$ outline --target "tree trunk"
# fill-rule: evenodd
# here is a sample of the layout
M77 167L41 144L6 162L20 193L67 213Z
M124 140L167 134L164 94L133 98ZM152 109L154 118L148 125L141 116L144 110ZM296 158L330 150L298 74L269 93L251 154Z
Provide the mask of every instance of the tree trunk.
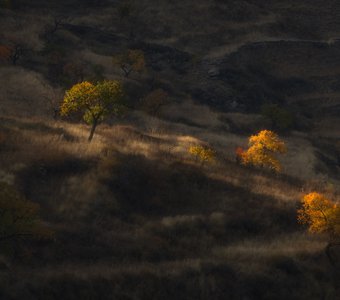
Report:
M98 120L96 119L94 119L93 122L90 134L88 140L90 142L92 141L94 134L96 128L98 124Z

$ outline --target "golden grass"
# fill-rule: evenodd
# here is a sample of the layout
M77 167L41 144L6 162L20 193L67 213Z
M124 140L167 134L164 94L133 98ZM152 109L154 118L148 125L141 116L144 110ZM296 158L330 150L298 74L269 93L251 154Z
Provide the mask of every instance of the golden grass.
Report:
M145 131L133 125L100 125L91 143L86 142L89 132L89 126L37 118L12 118L8 119L11 133L10 142L18 148L14 153L10 152L5 153L1 158L6 173L12 174L20 164L25 164L37 158L43 159L45 158L62 160L65 155L83 159L98 158L102 159L111 150L117 151L125 155L142 155L149 159L177 160L189 164L196 164L188 152L189 147L193 145L209 145L217 151L218 162L214 164L209 164L205 167L208 176L242 188L249 188L254 194L273 196L280 201L295 201L300 198L301 188L294 186L272 175L253 171L249 172L246 168L234 164L236 146L246 146L247 138L226 132L212 131L208 129L200 129L182 124L174 124L154 118L143 120L146 122L150 121L149 126ZM304 136L294 135L287 139L288 155L282 159L285 173L301 179L311 178L315 176L313 168L315 161L314 149ZM140 118L149 118L143 115L138 113ZM46 126L47 130L40 130L42 126ZM11 120L16 122L19 124L11 124ZM2 126L7 126L5 121Z

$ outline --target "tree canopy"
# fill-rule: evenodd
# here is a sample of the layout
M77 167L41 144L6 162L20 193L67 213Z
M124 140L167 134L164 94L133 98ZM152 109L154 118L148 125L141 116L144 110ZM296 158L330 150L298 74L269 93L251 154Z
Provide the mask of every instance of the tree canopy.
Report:
M298 210L298 220L300 223L308 225L309 231L313 233L326 233L328 237L328 243L325 249L327 257L334 266L335 261L331 253L331 248L340 246L340 205L333 201L328 199L325 195L315 192L311 192L311 193L304 195L302 199L302 208Z
M302 202L302 208L298 212L298 218L299 222L303 223L308 225L310 232L317 233L327 232L332 238L336 236L340 236L340 209L339 205L328 199L323 195L317 192L314 192L304 195Z
M286 147L284 141L280 140L277 134L271 131L267 130L262 130L256 135L251 136L249 139L249 148L242 153L242 163L246 165L252 165L262 167L267 167L278 172L281 172L282 167L279 161L276 157L276 154L282 154L286 152Z
M113 80L105 80L94 84L86 81L76 84L66 92L61 107L61 115L66 116L73 112L79 111L83 111L83 118L86 123L92 125L91 131L88 139L91 141L97 126L104 118L110 115L119 115L124 109L122 85L117 81Z

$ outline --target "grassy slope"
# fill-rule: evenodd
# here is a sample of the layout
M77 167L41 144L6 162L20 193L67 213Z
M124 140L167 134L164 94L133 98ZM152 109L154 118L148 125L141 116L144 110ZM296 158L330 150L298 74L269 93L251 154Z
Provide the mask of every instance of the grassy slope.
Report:
M102 125L92 144L86 142L87 126L52 120L53 106L49 99L59 96L48 80L51 76L47 59L38 55L43 43L37 36L45 24L52 21L45 15L26 11L19 12L23 28L15 24L17 13L2 12L2 24L18 35L24 30L33 51L17 67L5 66L0 70L1 90L1 142L0 147L1 179L12 183L28 197L40 204L42 217L57 233L54 241L18 241L4 245L3 269L0 273L0 297L22 299L198 299L336 299L336 276L323 253L324 239L307 235L296 221L296 210L301 193L317 186L312 180L321 174L336 182L339 170L316 154L318 149L333 165L336 155L329 149L338 139L334 121L330 127L323 118L315 114L312 105L308 111L316 127L308 133L296 132L286 137L290 152L284 160L285 174L281 176L244 168L234 163L233 152L236 146L246 144L246 137L236 132L251 132L259 127L256 115L216 111L194 103L187 94L200 87L223 90L222 94L249 96L242 93L258 84L265 95L281 97L288 103L315 100L314 104L325 103L325 117L338 106L336 94L330 94L326 77L336 78L337 45L325 51L325 46L301 45L296 41L241 47L248 43L279 39L319 39L323 41L337 35L339 29L329 13L337 4L331 1L319 11L319 1L293 6L277 1L260 5L258 1L241 1L239 5L217 1L198 1L195 8L189 0L179 6L168 1L158 2L158 6L150 5L150 0L139 3L142 8L143 33L137 32L143 41L174 47L198 57L199 63L185 63L184 70L180 66L182 57L149 48L147 58L162 86L169 91L175 103L164 107L161 115L167 122L134 111L123 121L110 120L110 125ZM108 78L120 78L120 71L110 66L111 54L130 44L115 17L116 10L111 7L71 10L69 23L90 26L84 32L68 27L57 34L57 43L67 48L67 59L80 58L85 64L101 64ZM193 143L208 143L218 150L218 162L208 166L197 165L187 154L187 148ZM302 87L296 87L288 94L276 91L278 86L291 86L285 80L295 76L308 82ZM321 17L317 32L309 31L310 13L318 9ZM222 78L211 79L207 72L218 64ZM237 70L236 84L225 82L233 68ZM137 91L142 90L136 81L147 82L137 77L128 82ZM230 122L242 129L230 132ZM310 80L318 91L309 89ZM249 69L248 61L258 62ZM333 186L328 186L329 192L336 192ZM255 68L266 64L265 70Z
M225 153L221 151L217 164L203 166L197 165L186 153L187 146L200 139L172 133L170 124L167 131L140 131L131 124L102 127L92 144L87 144L85 128L60 122L3 118L1 129L5 139L1 147L2 178L15 184L26 196L41 204L41 216L56 232L55 240L44 242L20 242L20 247L13 248L15 243L7 244L12 254L3 260L10 268L1 272L3 297L31 299L44 299L48 295L55 298L77 299L81 297L109 299L152 298L170 298L193 299L199 296L205 299L241 299L246 296L254 299L286 299L288 288L291 299L318 299L324 296L335 300L332 270L323 252L325 241L306 235L296 222L296 210L303 183L299 179L246 169L225 158ZM14 275L16 283L8 283Z

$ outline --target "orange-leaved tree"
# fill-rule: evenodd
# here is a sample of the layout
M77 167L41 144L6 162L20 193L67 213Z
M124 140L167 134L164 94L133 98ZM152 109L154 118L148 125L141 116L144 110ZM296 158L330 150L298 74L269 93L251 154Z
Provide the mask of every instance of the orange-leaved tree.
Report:
M246 165L250 165L262 167L267 167L277 172L280 172L282 168L280 163L276 156L278 154L282 154L286 152L286 147L284 141L280 140L277 134L271 131L267 130L261 130L258 134L254 135L249 138L249 148L241 154L242 163Z
M88 139L91 143L97 125L109 115L120 115L125 109L123 98L123 93L121 85L118 81L112 80L105 80L94 84L86 81L76 84L66 92L61 107L61 115L65 116L73 112L79 111L83 112L83 118L86 123L91 125L91 131Z
M328 237L328 243L326 247L326 253L331 262L334 263L334 261L331 256L330 249L335 246L340 246L340 206L333 201L328 199L325 195L316 192L312 192L303 196L302 201L302 208L298 210L298 220L300 223L308 225L309 231L313 233L326 233Z

